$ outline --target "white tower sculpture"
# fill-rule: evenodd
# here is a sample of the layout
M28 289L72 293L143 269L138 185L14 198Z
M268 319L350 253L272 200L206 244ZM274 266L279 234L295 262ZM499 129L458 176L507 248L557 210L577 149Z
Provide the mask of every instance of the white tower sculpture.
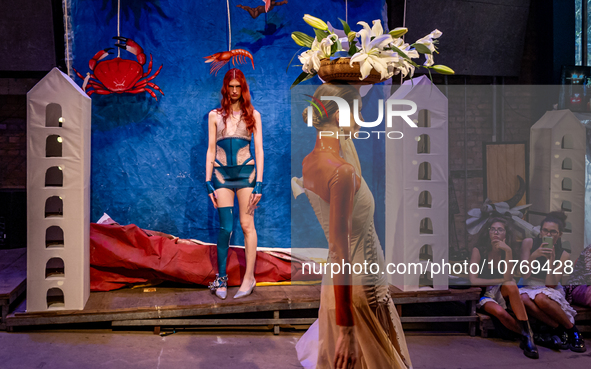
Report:
M571 249L571 259L576 259L584 247L585 177L586 128L570 110L547 111L544 116L530 128L530 200L532 212L541 213L564 210L567 216L567 223L562 238L564 246ZM537 226L544 219L543 215L530 214L529 222Z
M424 268L436 263L448 262L448 99L424 76L405 82L388 100L409 100L417 104L417 111L409 117L419 126L415 129L400 117L393 117L392 128L387 128L387 132L400 131L404 135L402 139L386 139L386 239L385 252L386 262L396 265L403 264L408 267L409 263L422 264ZM396 272L389 271L389 282L404 291L419 290L420 269L399 268ZM449 267L433 276L432 289L448 289ZM394 105L395 110L409 110L409 105ZM398 137L392 132L391 137Z
M91 100L67 75L55 68L27 93L27 312L36 312L57 309L83 309L90 293L89 260L90 196Z

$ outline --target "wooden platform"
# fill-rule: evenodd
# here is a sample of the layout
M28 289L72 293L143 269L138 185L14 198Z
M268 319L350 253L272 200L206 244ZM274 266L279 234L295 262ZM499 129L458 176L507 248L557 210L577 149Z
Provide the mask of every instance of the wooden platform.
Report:
M473 287L466 289L427 290L404 292L394 286L390 286L390 292L393 301L397 308L402 323L430 323L453 322L469 322L469 335L474 336L476 332L476 328L479 318L476 312L476 305L480 297L481 287ZM457 316L439 316L435 315L431 316L417 316L407 317L402 315L401 304L424 303L453 302L455 301L466 302L467 310L465 315Z
M16 249L0 250L0 308L1 312L0 319L0 330L6 329L6 320L7 316L17 299L25 292L26 286L26 248Z
M316 318L281 318L281 311L308 309L319 309L320 285L310 286L274 286L256 287L253 294L242 299L235 300L231 297L237 292L238 287L228 289L228 299L222 301L205 288L148 288L128 289L106 292L92 292L84 310L58 310L35 313L16 312L7 318L7 329L23 326L100 322L111 322L112 326L188 326L211 325L273 325L277 334L281 324L312 324ZM240 314L266 311L273 312L273 319L224 319L218 317L212 320L207 317L229 314Z
M16 327L103 322L110 322L112 327L128 327L149 326L157 330L161 327L210 326L271 326L277 335L280 325L310 325L315 321L320 303L320 285L310 285L302 286L260 286L255 288L253 294L243 299L235 300L231 297L237 292L237 287L229 288L227 300L221 300L210 293L209 289L190 287L182 288L160 287L125 289L107 292L92 292L84 310L55 310L43 312L24 312L24 304L6 319L7 330L11 330ZM470 326L469 334L474 334L478 318L474 311L475 303L479 299L480 288L457 290L403 292L391 285L390 290L393 300L401 315L400 305L404 304L461 301L467 302L468 310L465 315L455 316L401 316L402 323L468 322ZM312 310L304 316L293 312L297 310ZM256 314L267 311L268 314Z

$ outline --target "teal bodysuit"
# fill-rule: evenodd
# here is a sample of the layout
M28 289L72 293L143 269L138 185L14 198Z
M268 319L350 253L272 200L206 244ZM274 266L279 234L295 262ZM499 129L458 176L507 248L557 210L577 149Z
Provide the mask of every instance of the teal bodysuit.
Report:
M246 128L246 124L241 116L231 115L227 117L226 122L219 112L215 111L217 119L216 123L217 127L217 138L216 157L211 181L216 189L221 188L238 189L248 187L255 187L256 174L255 167L255 163L250 151L251 135Z

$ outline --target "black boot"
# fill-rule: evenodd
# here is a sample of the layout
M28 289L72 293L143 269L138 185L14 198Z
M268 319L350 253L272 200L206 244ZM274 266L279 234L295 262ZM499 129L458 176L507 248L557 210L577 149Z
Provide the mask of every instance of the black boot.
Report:
M524 355L530 358L537 359L539 358L539 354L533 338L533 334L528 320L524 321L518 320L518 324L520 325L522 338L520 346L524 353Z
M576 327L577 326L573 326L571 329L567 330L568 336L568 340L569 348L571 351L578 352L585 352L586 350L585 344L583 338L581 334Z

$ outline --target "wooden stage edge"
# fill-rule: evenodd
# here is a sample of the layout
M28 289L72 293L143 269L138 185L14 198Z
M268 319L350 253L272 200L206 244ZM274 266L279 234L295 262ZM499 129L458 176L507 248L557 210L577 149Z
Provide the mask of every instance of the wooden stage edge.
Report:
M6 329L6 320L10 311L18 302L17 300L25 293L26 287L26 265L27 261L26 252L26 248L14 249L0 250L0 330Z
M24 304L6 319L7 330L11 331L17 327L86 323L110 322L112 327L154 327L155 329L166 326L178 327L201 326L273 326L274 334L279 334L280 325L310 325L315 321L317 315L302 317L292 311L318 309L320 304L320 285L286 285L281 286L257 286L252 295L236 301L232 297L239 288L229 288L227 300L221 300L203 288L147 288L125 289L107 292L92 292L84 310L54 310L42 312L24 312ZM401 317L402 323L467 322L470 326L470 334L474 335L478 317L475 313L474 306L480 294L480 288L472 288L464 290L428 291L403 292L392 286L390 290L394 304L445 302L450 301L468 301L468 310L465 316L425 316ZM261 312L270 312L252 317ZM401 306L397 306L399 315Z

